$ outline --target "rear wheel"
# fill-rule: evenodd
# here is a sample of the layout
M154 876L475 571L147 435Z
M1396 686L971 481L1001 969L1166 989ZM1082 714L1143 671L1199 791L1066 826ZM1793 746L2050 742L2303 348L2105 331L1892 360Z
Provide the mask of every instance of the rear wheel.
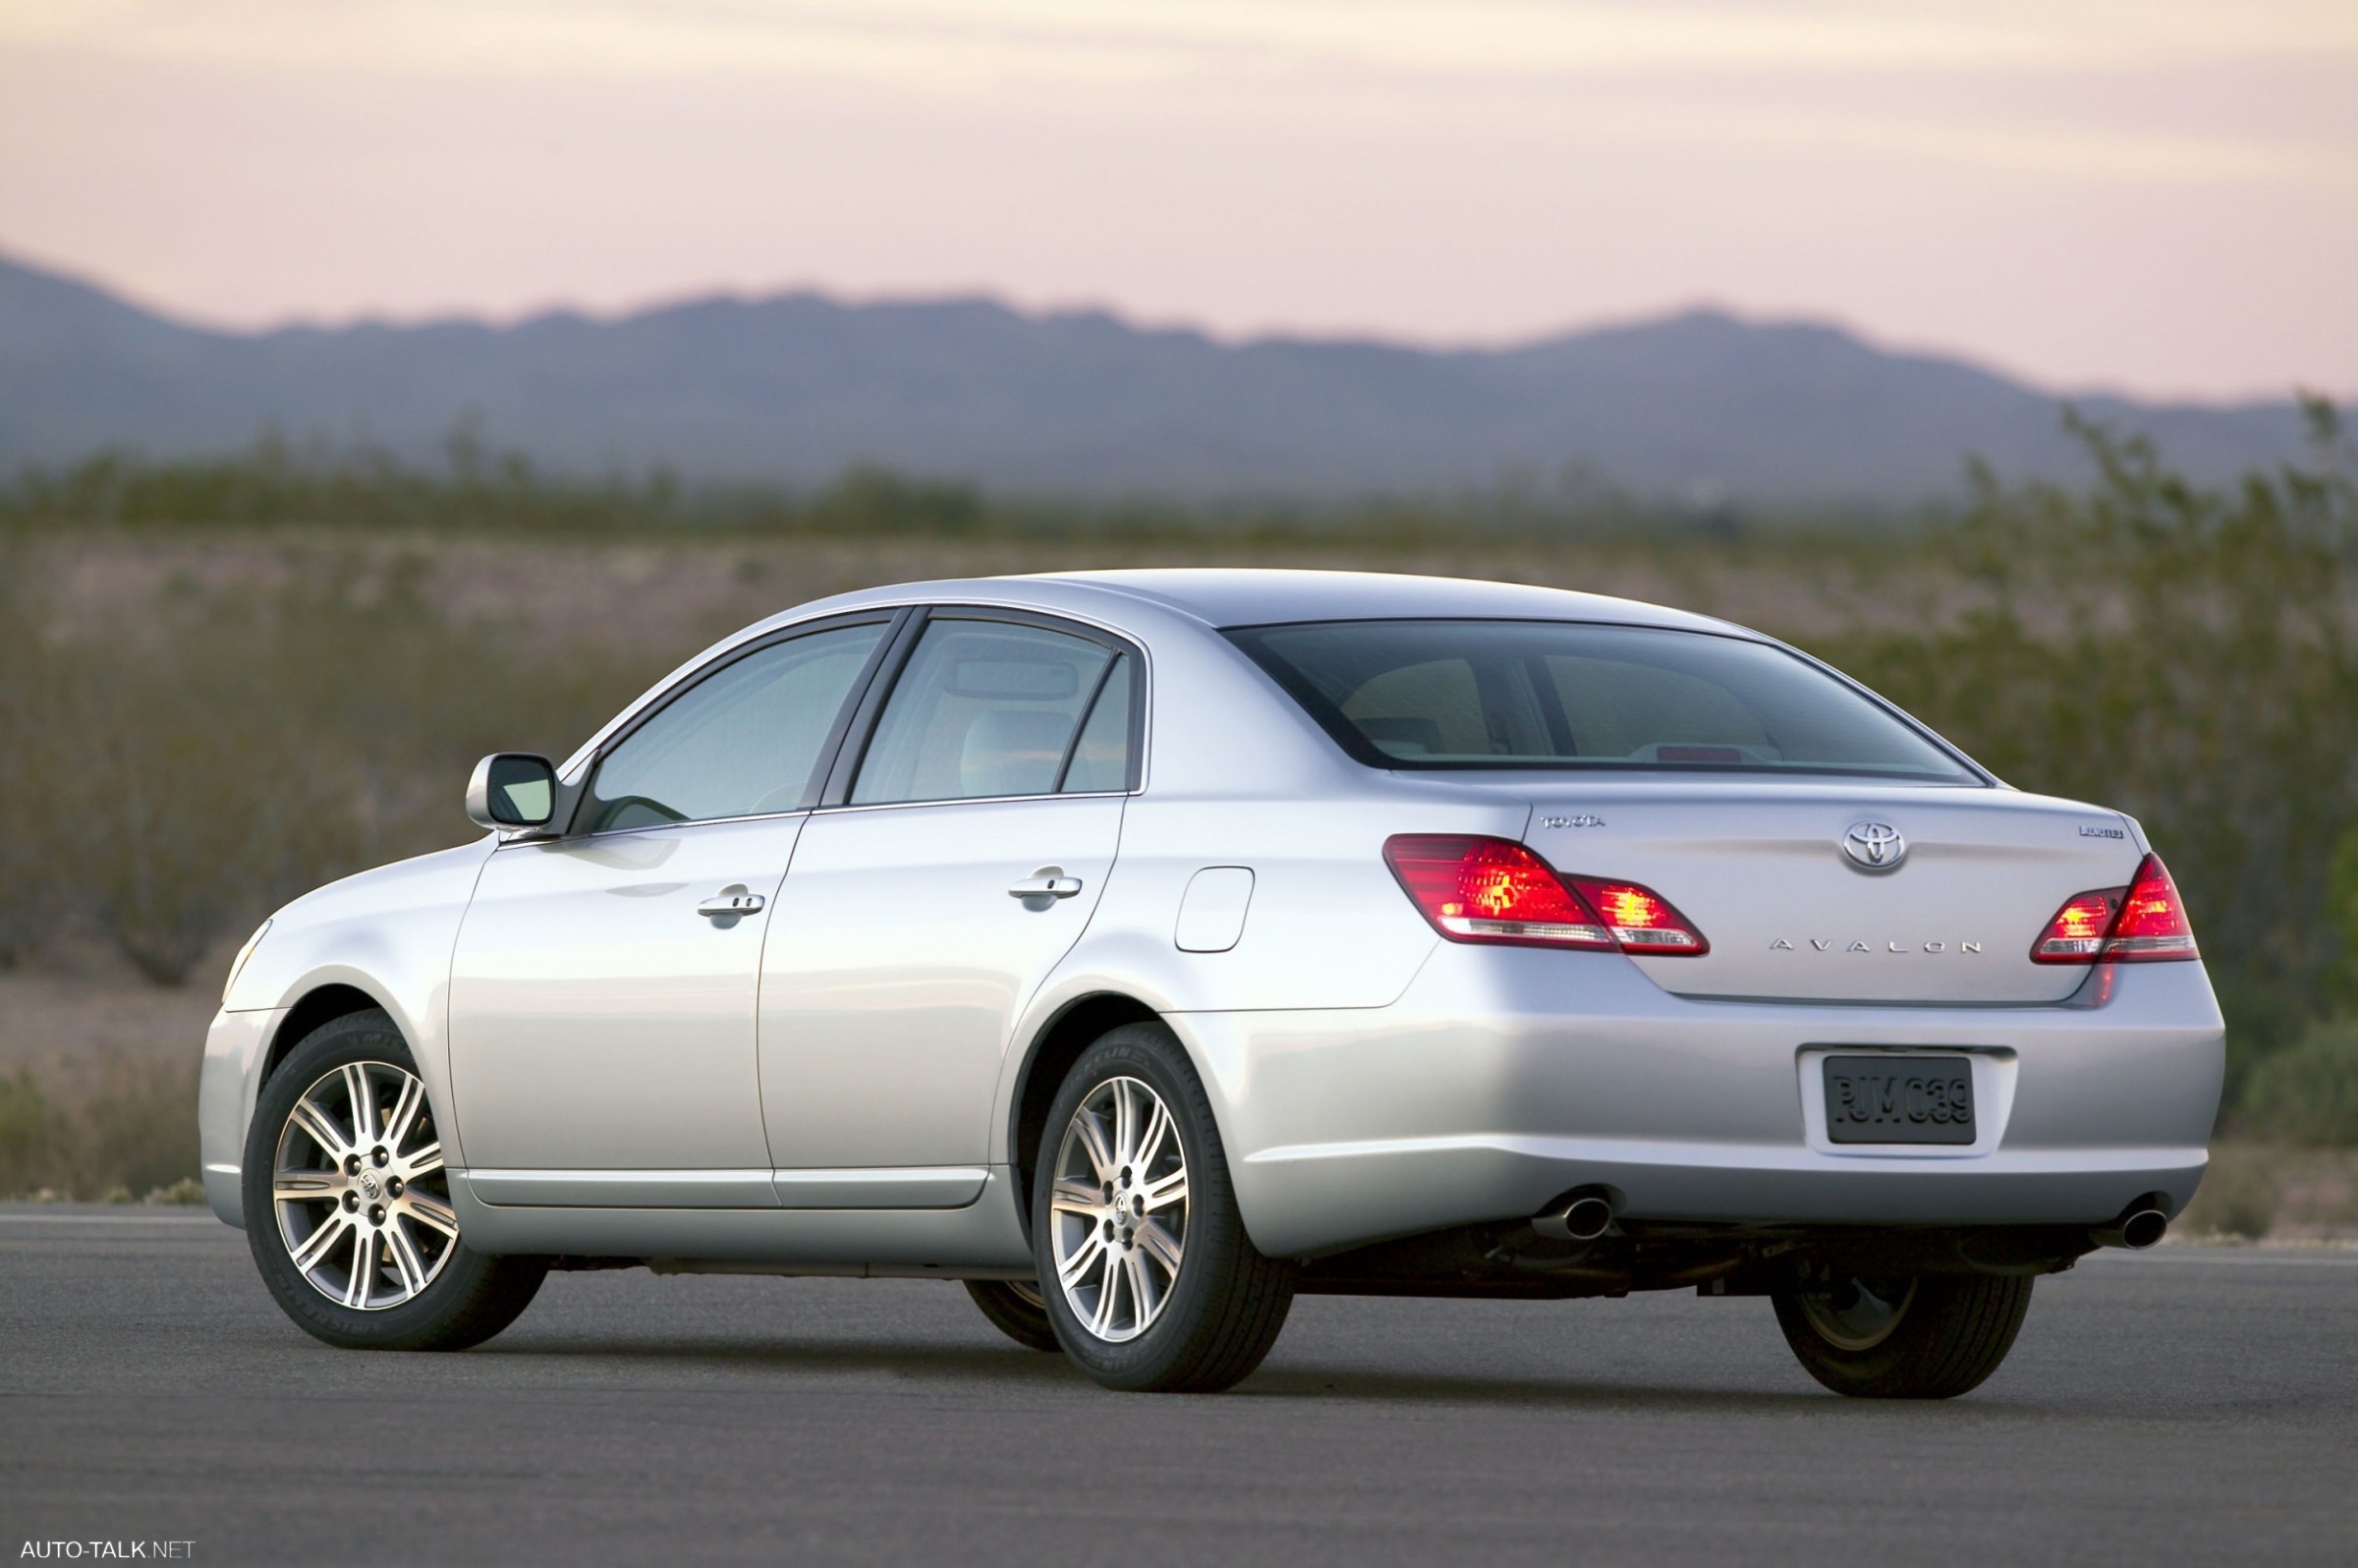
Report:
M1982 1383L2005 1359L2026 1316L2034 1278L1958 1274L1836 1277L1806 1290L1779 1292L1771 1299L1781 1330L1803 1367L1825 1387L1852 1397L1937 1399L1961 1395Z
M1068 1074L1049 1112L1035 1187L1032 1229L1047 1315L1066 1355L1104 1387L1140 1391L1217 1391L1248 1376L1272 1346L1290 1310L1296 1274L1292 1263L1261 1256L1245 1233L1207 1097L1176 1037L1161 1024L1137 1024L1115 1029L1090 1048Z
M389 1016L373 1009L330 1021L299 1043L262 1088L248 1138L242 1178L249 1243L263 1280L285 1313L313 1336L344 1348L457 1349L479 1343L507 1327L533 1298L546 1272L545 1259L487 1257L465 1246L444 1174L440 1132L409 1049Z
M966 1289L982 1315L1007 1337L1026 1348L1042 1352L1061 1351L1046 1310L1044 1299L1036 1283L1028 1281L967 1280Z

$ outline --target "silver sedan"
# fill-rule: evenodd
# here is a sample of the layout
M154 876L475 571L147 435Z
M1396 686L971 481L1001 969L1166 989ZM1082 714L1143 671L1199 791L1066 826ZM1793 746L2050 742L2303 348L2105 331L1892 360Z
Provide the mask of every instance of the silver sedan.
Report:
M1979 1384L2013 1343L2035 1282L2101 1245L2150 1246L2197 1188L2220 1088L2223 1027L2175 888L2136 823L2114 811L2012 790L1886 701L1788 645L1716 620L1611 598L1484 583L1340 574L1167 571L931 583L859 592L786 611L698 654L563 761L500 753L478 764L466 796L480 838L326 886L280 910L241 951L208 1040L200 1106L206 1190L295 1321L337 1345L453 1349L499 1332L556 1267L959 1279L995 1325L1113 1388L1218 1389L1261 1362L1299 1292L1556 1299L1676 1288L1767 1298L1806 1370L1844 1394L1942 1398Z

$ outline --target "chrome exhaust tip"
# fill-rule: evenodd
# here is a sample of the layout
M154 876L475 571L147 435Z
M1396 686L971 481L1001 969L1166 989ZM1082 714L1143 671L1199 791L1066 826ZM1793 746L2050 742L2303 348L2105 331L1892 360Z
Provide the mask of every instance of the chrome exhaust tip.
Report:
M1544 1236L1576 1242L1591 1242L1602 1237L1612 1228L1615 1210L1610 1200L1601 1190L1589 1189L1573 1194L1562 1207L1535 1216L1531 1223L1534 1229Z
M2091 1230L2091 1237L2099 1246L2134 1250L2148 1249L2160 1242L2166 1232L2170 1217L2161 1208L2142 1203L2133 1206L2110 1225Z

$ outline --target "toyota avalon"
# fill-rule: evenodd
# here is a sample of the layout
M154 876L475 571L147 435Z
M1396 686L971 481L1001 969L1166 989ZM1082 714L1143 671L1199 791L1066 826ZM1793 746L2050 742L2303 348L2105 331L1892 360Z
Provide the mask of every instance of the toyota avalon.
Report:
M2177 889L2137 823L2112 809L2017 791L1859 683L1781 643L1721 621L1603 596L1474 582L1319 573L1142 571L917 584L827 598L760 622L689 660L562 762L515 752L485 757L467 786L473 842L329 884L277 911L239 954L206 1045L200 1107L205 1190L298 1325L343 1347L463 1348L512 1323L552 1268L957 1279L996 1327L1114 1389L1220 1389L1260 1364L1300 1293L1557 1300L1663 1290L1765 1299L1806 1372L1850 1396L1949 1397L1981 1383L2008 1353L2038 1282L2100 1246L2150 1246L2196 1191L2221 1085L2222 1026Z

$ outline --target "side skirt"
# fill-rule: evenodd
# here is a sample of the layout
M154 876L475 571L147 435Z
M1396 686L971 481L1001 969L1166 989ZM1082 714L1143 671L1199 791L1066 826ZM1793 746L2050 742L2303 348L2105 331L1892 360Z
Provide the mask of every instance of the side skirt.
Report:
M659 1260L665 1272L732 1271L793 1274L965 1278L1030 1278L1035 1268L1006 1167L992 1166L973 1201L959 1207L893 1208L671 1207L602 1207L486 1204L462 1174L453 1171L449 1184L463 1238L476 1251L497 1255L549 1255L561 1258L560 1267L627 1266Z

